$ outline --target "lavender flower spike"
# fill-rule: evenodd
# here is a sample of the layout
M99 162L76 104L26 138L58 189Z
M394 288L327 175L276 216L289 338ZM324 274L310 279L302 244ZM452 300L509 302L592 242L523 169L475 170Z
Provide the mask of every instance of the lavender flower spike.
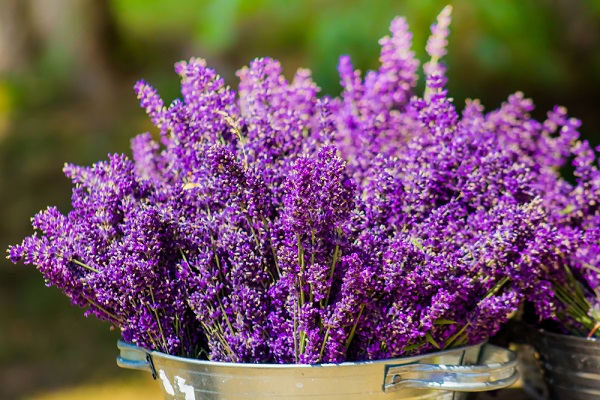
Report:
M451 20L452 6L448 4L437 17L437 23L432 25L431 30L431 35L427 41L426 50L431 58L424 66L424 71L427 78L427 85L425 95L426 100L434 88L430 87L430 80L437 80L441 81L438 85L441 87L445 86L446 80L445 74L446 70L445 66L440 63L440 59L446 55L448 42L447 39L450 33L449 28Z

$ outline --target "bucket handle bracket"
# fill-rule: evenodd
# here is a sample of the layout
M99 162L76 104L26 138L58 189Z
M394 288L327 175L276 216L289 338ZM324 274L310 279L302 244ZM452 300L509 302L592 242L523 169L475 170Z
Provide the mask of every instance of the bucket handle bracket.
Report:
M384 393L393 392L405 388L432 389L465 392L474 392L495 390L509 386L518 379L517 363L516 356L512 351L494 345L484 344L478 365L412 364L390 366L386 367L383 389Z
M157 375L154 366L150 352L147 350L132 344L119 340L117 345L120 351L120 355L117 358L117 365L122 368L146 371L151 373L153 378L156 379Z

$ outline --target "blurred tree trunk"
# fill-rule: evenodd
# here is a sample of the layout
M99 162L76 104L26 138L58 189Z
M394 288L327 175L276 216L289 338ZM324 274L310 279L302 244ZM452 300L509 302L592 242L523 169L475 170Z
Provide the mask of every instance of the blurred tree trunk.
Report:
M108 1L98 0L0 0L0 74L23 75L30 73L48 73L64 85L78 97L97 103L110 103L115 97L116 74L112 65L110 45L114 37L115 31Z
M31 29L28 29L27 12L28 6L27 1L17 0L2 0L0 3L0 76L22 68L30 59L32 49L28 46L31 42Z
M28 0L31 19L30 28L35 31L35 36L43 53L39 55L45 57L52 66L61 68L71 82L76 93L87 99L103 103L112 100L114 94L115 78L110 58L110 51L107 45L107 37L113 24L110 18L109 2L101 0Z

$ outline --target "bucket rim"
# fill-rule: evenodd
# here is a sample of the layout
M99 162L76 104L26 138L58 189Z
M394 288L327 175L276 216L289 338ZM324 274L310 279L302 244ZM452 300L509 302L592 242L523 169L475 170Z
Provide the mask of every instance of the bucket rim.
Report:
M583 337L572 335L553 332L540 328L535 330L540 334L555 338L555 339L566 340L570 340L575 342L584 343L589 343L591 342L600 343L600 339L596 338L591 338Z
M172 355L158 351L144 348L123 340L119 339L118 346L137 350L145 353L154 359L156 357L176 362L207 366L229 368L237 368L241 369L245 368L264 369L300 369L323 368L346 368L365 365L377 365L404 364L415 363L426 358L435 357L482 347L488 341L484 341L476 344L463 346L414 356L390 358L378 360L348 361L341 363L298 364L255 363L246 363L224 362L196 359Z

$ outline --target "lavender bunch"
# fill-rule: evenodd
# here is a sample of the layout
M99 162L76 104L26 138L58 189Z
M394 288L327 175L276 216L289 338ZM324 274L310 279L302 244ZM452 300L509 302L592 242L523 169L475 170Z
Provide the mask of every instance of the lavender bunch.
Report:
M484 116L479 105L475 106L478 117L485 125L503 139L503 147L512 154L513 159L526 161L536 167L539 172L535 183L558 242L556 249L557 263L543 266L551 279L555 295L556 310L550 317L562 332L567 332L580 336L597 336L600 325L600 271L598 267L600 260L600 214L598 203L600 192L600 173L598 169L598 155L587 141L580 139L578 131L580 121L568 117L566 108L558 106L548 113L545 122L533 120L529 114L533 109L533 103L520 92L511 96L501 108ZM570 168L574 172L570 179L565 178L565 172ZM550 316L540 315L541 320Z
M479 342L490 337L526 299L534 303L541 316L550 317L556 311L552 272L562 272L566 256L576 255L578 242L556 233L566 216L555 209L571 204L566 184L547 197L553 171L567 155L551 139L520 141L531 128L529 120L510 119L504 109L484 115L477 102L469 103L460 116L445 89L445 69L441 60L445 53L451 9L447 6L439 16L427 46L431 60L425 64L426 90L422 97L414 93L418 63L412 52L407 22L399 17L391 23L391 36L381 40L381 67L362 78L346 56L340 59L339 69L343 92L338 98L320 97L308 70L299 70L290 83L283 76L278 61L261 58L239 71L240 88L236 94L201 58L176 64L182 97L167 106L150 85L141 80L135 87L139 100L161 135L141 134L132 140L133 160L118 154L91 167L65 166L65 174L74 181L73 210L64 216L52 207L33 218L36 233L8 250L11 261L36 265L49 284L61 288L76 305L120 328L126 341L172 354L235 362L316 363L396 357ZM583 154L578 173L591 175ZM572 207L584 207L582 198Z
M558 261L553 249L558 245L537 188L538 174L532 162L518 162L504 147L501 137L478 122L476 113L469 106L460 117L446 94L444 69L439 62L444 53L449 15L447 8L440 16L428 44L431 60L425 67L427 86L424 98L412 97L404 107L403 116L406 126L412 126L404 138L395 142L396 154L392 156L378 154L368 165L350 164L359 183L360 198L355 227L359 247L370 250L363 265L370 270L372 294L364 305L351 352L355 357L382 358L477 342L492 335L523 300L533 301L542 315L550 316L553 311L551 279L540 265L555 265ZM370 133L376 142L384 130L373 129Z
M120 328L124 339L151 348L174 353L182 352L191 353L201 339L199 327L185 301L185 286L176 267L178 252L170 240L176 227L161 218L160 205L151 203L149 187L134 178L134 163L120 155L114 155L106 162L100 162L89 168L65 165L64 172L74 183L72 201L73 209L65 216L52 207L35 215L32 225L42 234L27 237L22 244L10 247L10 257L12 261L20 260L37 266L48 284L60 288L75 305L88 308L87 312Z

